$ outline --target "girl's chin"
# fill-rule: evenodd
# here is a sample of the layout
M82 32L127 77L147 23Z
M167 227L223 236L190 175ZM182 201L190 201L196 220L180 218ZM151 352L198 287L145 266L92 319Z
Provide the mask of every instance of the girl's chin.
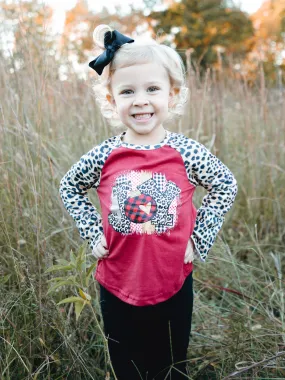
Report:
M141 126L133 128L131 128L134 134L142 135L155 134L156 132L156 128L150 127L146 125L147 126Z
M127 132L125 136L127 142L139 145L154 145L160 142L164 139L165 135L165 131L162 125L160 126L159 126L147 128L147 126L143 127L144 126L138 127L128 127ZM160 131L160 128L162 128L162 131Z

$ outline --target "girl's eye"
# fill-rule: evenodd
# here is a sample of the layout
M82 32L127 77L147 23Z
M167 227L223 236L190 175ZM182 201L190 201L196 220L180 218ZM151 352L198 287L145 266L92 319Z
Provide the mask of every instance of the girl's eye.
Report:
M151 92L153 92L159 90L159 88L155 86L152 86L147 89ZM120 93L124 95L128 95L134 90L124 90Z
M133 90L125 90L120 93L122 94L127 94L127 95Z
M151 93L152 92L158 90L159 90L159 88L155 86L153 86L148 89L152 89Z

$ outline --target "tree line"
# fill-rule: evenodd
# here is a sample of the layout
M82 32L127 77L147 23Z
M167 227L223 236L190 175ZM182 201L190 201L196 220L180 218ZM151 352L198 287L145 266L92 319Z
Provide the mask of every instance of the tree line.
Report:
M13 54L18 60L18 64L20 68L28 54L37 58L40 66L43 50L63 63L69 64L71 55L78 63L85 63L88 59L93 48L92 33L95 26L101 23L106 23L126 34L134 37L147 31L156 39L177 49L185 63L202 73L209 67L219 70L228 68L240 75L253 75L261 64L269 80L274 84L278 78L275 70L279 70L279 81L283 82L285 71L285 0L267 1L256 15L250 16L234 5L233 1L217 0L196 0L168 1L164 8L157 8L158 0L144 0L145 8L138 9L131 4L129 12L123 12L122 8L117 5L115 14L110 12L105 6L100 13L90 10L86 0L78 0L74 8L66 12L66 16L63 33L57 38L51 34L53 12L51 8L42 4L38 0L26 1L8 0L0 2L0 16L3 21L2 27L9 28L9 32L14 35ZM29 54L26 45L28 41Z

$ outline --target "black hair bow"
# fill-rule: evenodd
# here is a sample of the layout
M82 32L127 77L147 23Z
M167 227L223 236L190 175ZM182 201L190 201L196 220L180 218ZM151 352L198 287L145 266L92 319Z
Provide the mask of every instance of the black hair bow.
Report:
M88 65L93 69L100 75L102 74L104 67L108 65L112 60L114 57L115 53L122 45L126 43L130 43L134 42L134 40L120 33L116 30L112 31L107 31L104 36L104 45L106 49L105 51L92 61Z

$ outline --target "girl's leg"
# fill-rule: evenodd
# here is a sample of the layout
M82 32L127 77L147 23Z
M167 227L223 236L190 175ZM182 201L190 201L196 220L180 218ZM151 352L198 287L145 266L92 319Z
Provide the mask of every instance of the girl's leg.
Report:
M136 307L128 304L122 301L112 294L100 284L100 301L102 314L103 318L105 335L108 340L108 347L112 365L118 380L145 380L145 367L144 358L145 358L142 346L140 344L140 328L133 316L133 311Z
M125 303L100 286L101 306L105 332L108 342L110 357L118 380L161 380L165 379L172 380L182 380L187 379L186 372L186 357L190 334L193 303L192 274L190 274L185 281L183 286L178 293L166 301L152 306L137 307Z
M187 278L181 292L176 295L178 296L173 298L173 303L174 304L170 305L172 313L170 322L171 326L171 333L173 352L173 356L174 368L177 370L174 370L171 378L172 380L181 379L185 380L185 376L179 374L178 370L185 374L186 374L186 363L187 351L189 343L191 328L193 305L193 282L192 273Z
M193 304L193 282L192 273L186 278L183 286L178 293L165 302L155 305L156 311L156 319L152 325L152 343L148 348L149 375L148 380L152 379L159 380L165 379L172 380L183 380L187 379L186 370L186 358L191 328L191 324Z

